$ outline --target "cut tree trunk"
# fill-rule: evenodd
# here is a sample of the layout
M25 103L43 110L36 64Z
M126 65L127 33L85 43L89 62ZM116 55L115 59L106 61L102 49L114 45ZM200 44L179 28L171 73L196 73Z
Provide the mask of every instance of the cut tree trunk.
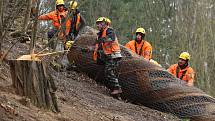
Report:
M15 89L17 94L22 95L20 96L25 96L30 99L31 103L40 108L50 109L56 112L59 112L58 105L57 107L57 102L55 93L57 89L52 78L51 79L51 75L48 75L46 69L46 65L40 61L24 60L9 60L10 65L10 69L12 78L12 85Z

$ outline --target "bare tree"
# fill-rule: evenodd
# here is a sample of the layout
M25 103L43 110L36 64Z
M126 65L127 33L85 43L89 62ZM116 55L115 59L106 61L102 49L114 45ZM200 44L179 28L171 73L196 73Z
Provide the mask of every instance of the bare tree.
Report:
M26 33L29 21L31 12L32 0L26 0L27 6L25 17L24 21L23 30L22 29L23 33Z
M3 33L3 0L1 0L0 3L0 53L1 51L2 40L3 38L2 39Z
M37 17L38 19L38 14L40 2L40 0L37 0L36 13L33 25L33 26L32 30L33 28L32 35L32 36L30 44L30 54L34 53L34 50L36 37L37 29L38 21Z

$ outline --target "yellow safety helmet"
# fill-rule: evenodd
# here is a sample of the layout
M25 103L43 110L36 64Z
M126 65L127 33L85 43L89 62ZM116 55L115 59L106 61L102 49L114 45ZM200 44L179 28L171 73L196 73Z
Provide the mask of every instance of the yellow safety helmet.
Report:
M136 33L140 33L145 34L145 29L143 28L138 28L136 31Z
M190 60L190 54L187 52L182 52L179 57L181 59L186 60Z
M56 6L60 5L64 5L64 0L56 0Z
M77 9L78 3L75 1L70 1L70 9Z
M106 17L106 20L105 20L108 25L109 23L110 25L111 21L110 19Z
M95 21L98 22L106 22L106 18L104 17L100 17Z

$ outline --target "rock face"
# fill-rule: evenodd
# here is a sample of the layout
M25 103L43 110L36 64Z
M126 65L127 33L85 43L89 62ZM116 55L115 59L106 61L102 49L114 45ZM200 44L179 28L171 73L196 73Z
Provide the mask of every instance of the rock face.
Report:
M184 81L178 79L173 76L164 69L144 60L143 58L134 55L128 50L123 46L121 46L123 57L119 64L118 70L119 74L119 81L122 87L123 92L122 97L133 103L137 104L141 104L149 107L155 109L165 112L169 112L182 118L190 118L193 120L215 120L215 99L205 93L201 90L195 87L189 87L185 85ZM102 82L103 78L103 66L97 64L93 61L92 56L94 48L94 43L96 39L96 31L89 27L83 31L87 34L82 34L78 39L74 46L70 50L68 57L69 61L76 64L79 71L85 72L90 77L99 82Z

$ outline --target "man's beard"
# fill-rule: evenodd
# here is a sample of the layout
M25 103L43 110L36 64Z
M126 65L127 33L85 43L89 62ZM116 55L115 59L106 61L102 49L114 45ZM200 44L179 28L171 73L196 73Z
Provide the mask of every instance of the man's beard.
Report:
M188 66L188 62L187 62L184 64L183 65L178 62L179 67L182 69L186 68Z

